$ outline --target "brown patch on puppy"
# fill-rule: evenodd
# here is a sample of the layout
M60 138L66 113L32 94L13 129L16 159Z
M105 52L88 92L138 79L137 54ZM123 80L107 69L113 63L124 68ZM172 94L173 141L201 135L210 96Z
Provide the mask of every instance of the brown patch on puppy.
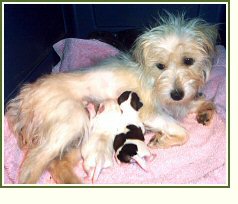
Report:
M131 92L130 91L126 91L122 93L118 98L118 100L117 100L119 105L121 105L121 103L122 103L128 99Z
M131 105L137 112L143 105L143 104L140 100L140 99L136 93L134 92L132 92L131 101Z
M127 139L132 139L144 141L145 140L141 128L138 127L134 125L128 125L127 128L129 131L127 133L123 133L116 135L116 136L113 143L113 147L116 152L124 143L125 143Z
M133 144L125 144L122 148L121 150L117 156L117 158L121 161L126 163L130 163L131 162L131 158L136 155L137 155L138 150L137 145Z
M126 134L122 133L117 135L116 136L113 143L113 148L116 152L122 145L123 147L124 142L125 144L126 138L124 135Z

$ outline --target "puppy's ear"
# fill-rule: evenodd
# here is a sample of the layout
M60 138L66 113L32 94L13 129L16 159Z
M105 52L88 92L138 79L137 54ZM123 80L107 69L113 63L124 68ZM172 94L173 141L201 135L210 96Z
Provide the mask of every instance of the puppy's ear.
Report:
M137 112L143 105L143 104L140 100L139 96L134 92L133 91L131 98L131 105Z
M126 134L122 133L117 135L116 136L113 143L113 147L116 152L122 145L123 147L123 143L124 144L126 140L125 135Z
M121 105L121 103L122 103L128 99L131 92L130 91L126 91L122 93L118 98L118 100L117 100L119 105Z

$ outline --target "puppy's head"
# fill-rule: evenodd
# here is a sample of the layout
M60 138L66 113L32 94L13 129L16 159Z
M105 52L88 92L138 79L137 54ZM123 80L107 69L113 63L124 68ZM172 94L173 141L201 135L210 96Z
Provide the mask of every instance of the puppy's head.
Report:
M154 88L154 95L157 96L162 104L184 104L192 100L200 89L208 79L212 64L212 59L215 52L215 44L217 36L217 29L215 25L211 25L202 20L197 18L190 20L186 20L183 15L175 16L169 13L167 13L165 17L160 16L159 26L150 29L139 37L136 42L133 51L133 55L135 59L145 71L146 80L152 84Z
M140 100L139 96L134 92L128 91L126 91L122 93L118 98L118 103L123 111L129 107L130 106L136 111L138 111L143 105L143 104Z
M142 132L141 128L134 125L129 125L127 126L128 132L119 134L115 137L113 144L113 149L114 147L116 159L120 161L120 162L129 163L136 162L142 169L146 170L146 164L145 160L151 156L151 154L147 146L144 141L144 136Z
M120 151L118 152L117 157L121 162L130 163L133 157L133 156L137 155L137 153L138 149L136 144L134 144L130 143L132 144L127 144L123 145Z
M116 159L117 159L121 162L128 163L132 163L136 162L142 169L147 170L147 166L146 161L151 159L152 155L149 150L147 146L143 141L139 140L131 140L122 145L122 147L117 150L116 153Z

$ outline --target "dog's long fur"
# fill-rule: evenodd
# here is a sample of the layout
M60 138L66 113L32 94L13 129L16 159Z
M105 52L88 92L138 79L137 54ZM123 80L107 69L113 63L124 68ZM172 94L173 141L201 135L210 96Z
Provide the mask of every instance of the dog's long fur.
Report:
M199 19L185 20L183 15L174 16L168 13L167 17L162 17L157 27L148 30L137 39L131 56L124 54L106 60L97 66L81 71L75 71L67 73L52 74L39 79L34 83L23 86L18 96L11 100L6 109L6 115L12 131L17 137L20 147L29 149L26 158L23 162L19 179L19 183L36 183L42 173L53 159L55 168L60 167L61 157L66 151L70 151L72 145L80 146L82 138L87 140L89 119L82 102L83 100L99 103L107 99L116 99L123 91L136 91L144 104L140 112L140 117L148 129L158 132L149 145L164 148L184 144L188 138L186 130L178 124L177 119L183 117L190 112L196 112L198 122L208 125L213 115L215 108L212 102L196 97L199 91L208 79L212 65L212 61L215 51L214 47L217 36L216 26L211 25ZM60 178L62 182L68 179ZM74 175L64 174L69 177ZM58 169L54 171L63 171Z

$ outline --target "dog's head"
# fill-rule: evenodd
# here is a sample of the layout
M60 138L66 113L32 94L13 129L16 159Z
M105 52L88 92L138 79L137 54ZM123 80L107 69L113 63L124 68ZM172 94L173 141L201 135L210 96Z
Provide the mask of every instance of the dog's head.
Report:
M145 71L145 75L148 76L147 79L154 87L154 95L157 96L162 104L185 104L194 99L199 90L204 84L208 78L212 65L212 61L215 51L215 44L217 36L217 28L215 25L211 25L200 19L185 20L184 15L177 16L167 13L166 17L160 17L159 26L152 28L140 36L136 41L133 51L133 55L135 59Z

